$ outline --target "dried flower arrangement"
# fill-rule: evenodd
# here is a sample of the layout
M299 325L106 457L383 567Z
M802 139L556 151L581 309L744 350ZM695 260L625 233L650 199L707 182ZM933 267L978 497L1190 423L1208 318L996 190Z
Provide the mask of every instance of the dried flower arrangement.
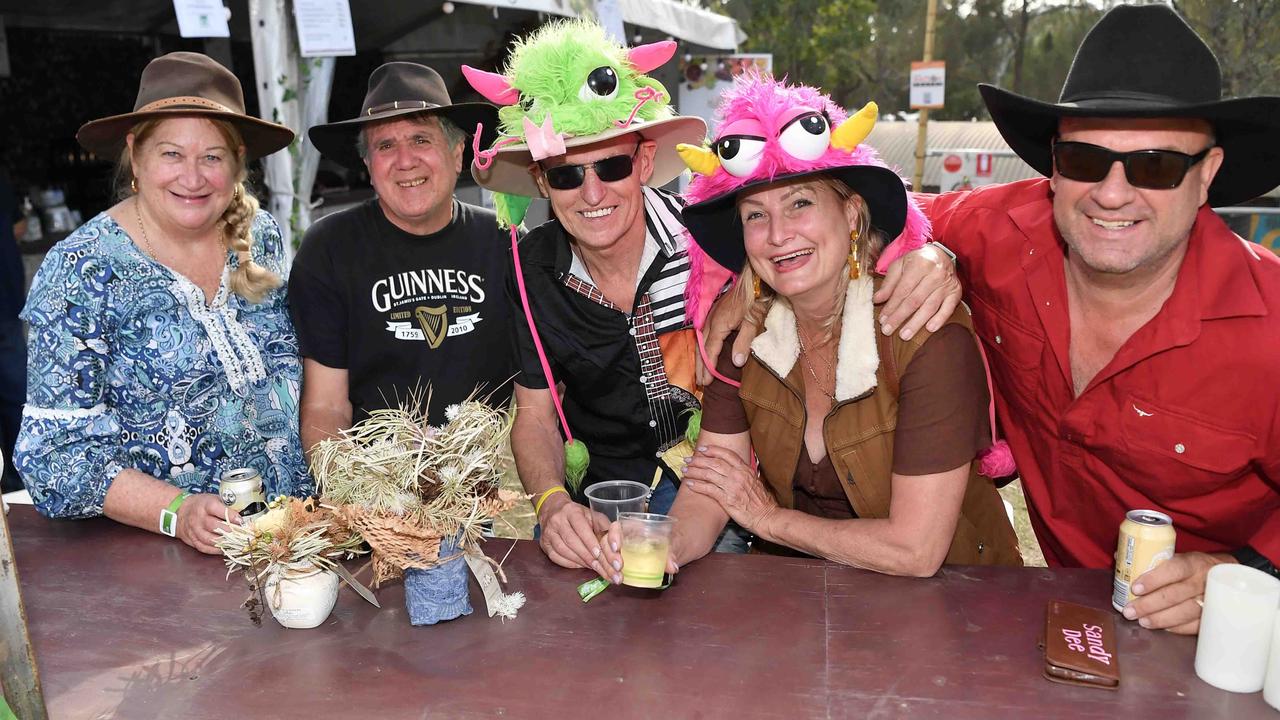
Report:
M334 507L336 520L364 539L372 549L375 586L401 576L406 569L430 570L475 549L487 522L514 505L522 496L500 489L512 419L509 413L492 408L474 398L447 408L445 425L430 426L423 395L414 392L401 407L377 410L350 430L311 448L312 470L325 505ZM524 599L519 593L503 597L502 615L511 617ZM459 549L441 558L441 544Z
M229 524L218 530L219 537L215 544L223 553L229 576L238 571L243 573L252 594L245 604L255 625L260 625L264 585L271 574L305 573L315 570L333 570L341 560L364 553L362 539L343 524L336 521L332 508L322 506L313 498L305 500L281 496L271 502L269 511L260 517L240 525Z

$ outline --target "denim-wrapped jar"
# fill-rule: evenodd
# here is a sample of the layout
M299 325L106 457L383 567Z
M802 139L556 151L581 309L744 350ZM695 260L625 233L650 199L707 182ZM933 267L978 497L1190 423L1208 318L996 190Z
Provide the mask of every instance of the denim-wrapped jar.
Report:
M472 608L469 599L468 567L461 554L460 542L463 537L460 535L442 540L439 552L440 558L455 557L433 568L425 570L409 568L405 570L404 578L406 606L412 626L430 625L471 614Z

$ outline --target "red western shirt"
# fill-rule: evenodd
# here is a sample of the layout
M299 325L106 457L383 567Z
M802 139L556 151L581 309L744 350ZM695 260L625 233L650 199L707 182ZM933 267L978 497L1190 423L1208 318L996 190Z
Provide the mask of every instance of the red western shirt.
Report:
M1177 551L1225 552L1249 545L1280 566L1280 261L1268 250L1240 239L1206 206L1199 210L1173 292L1159 312L1126 342L1077 398L1074 394L1069 357L1070 326L1064 274L1065 246L1054 224L1049 182L1039 179L921 198L934 224L935 237L955 252L976 328L989 359L1003 433L1012 447L1027 497L1031 520L1050 566L1109 567L1112 563L1120 525L1127 510L1147 508L1167 513L1175 523Z

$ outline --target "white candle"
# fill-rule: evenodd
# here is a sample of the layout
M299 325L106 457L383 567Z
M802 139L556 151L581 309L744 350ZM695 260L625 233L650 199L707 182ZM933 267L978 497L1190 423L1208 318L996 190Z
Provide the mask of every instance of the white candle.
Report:
M1238 564L1225 563L1213 567L1208 573L1195 662L1195 673L1207 683L1228 691L1250 693L1263 689L1277 609L1280 604L1280 581L1264 572Z

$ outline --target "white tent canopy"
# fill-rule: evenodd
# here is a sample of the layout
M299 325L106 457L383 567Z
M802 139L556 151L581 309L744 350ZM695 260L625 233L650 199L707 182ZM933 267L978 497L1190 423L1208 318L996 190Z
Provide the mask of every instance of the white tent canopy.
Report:
M290 125L300 137L289 150L271 155L264 161L265 181L272 195L269 209L281 224L286 248L290 249L310 223L310 197L319 156L306 137L306 128L327 121L327 103L333 75L333 58L307 59L299 57L289 0L248 0L256 76L259 80L260 116ZM715 49L734 50L745 37L735 20L673 0L614 0L625 22L641 27L652 28L694 44ZM503 9L546 13L574 17L592 7L590 2L567 0L457 0L468 4Z
M735 20L676 0L617 0L624 21L633 25L655 29L682 40L710 48L731 51L735 50L746 38ZM457 0L468 4L538 12L565 16L577 16L585 3L566 0Z

